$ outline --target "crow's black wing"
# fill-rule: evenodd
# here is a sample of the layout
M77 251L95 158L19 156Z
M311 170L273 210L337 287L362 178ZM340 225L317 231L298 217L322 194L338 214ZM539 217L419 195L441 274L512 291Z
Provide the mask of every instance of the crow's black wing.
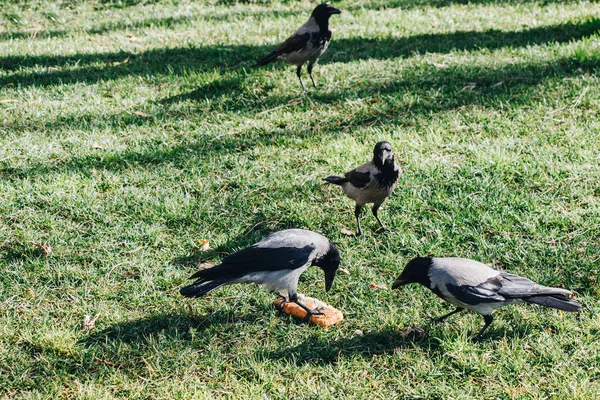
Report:
M244 249L228 256L223 259L221 264L214 267L198 271L189 278L218 279L243 275L254 272L269 271L274 271L284 269L295 269L303 266L310 262L311 255L315 249L315 245L310 245L303 247L259 247L255 245Z
M311 34L307 32L307 33L297 35L297 34L293 35L277 47L274 53L282 54L287 53L291 53L303 49L307 44L311 38Z
M370 172L359 172L355 169L350 171L345 174L345 178L349 180L352 185L358 188L363 188L369 183L371 179Z
M476 286L464 285L456 285L449 283L445 285L449 293L462 303L476 305L474 304L484 303L504 301L506 299L498 293L501 290L502 286L501 278L497 276L487 280Z

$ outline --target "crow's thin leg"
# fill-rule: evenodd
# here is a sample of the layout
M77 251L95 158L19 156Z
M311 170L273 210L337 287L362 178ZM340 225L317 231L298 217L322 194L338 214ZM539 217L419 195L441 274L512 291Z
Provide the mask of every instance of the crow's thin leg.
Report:
M301 71L302 65L299 65L296 70L296 75L297 75L301 85L303 91L307 91L306 90L301 78Z
M440 323L444 322L444 320L450 316L460 312L465 310L464 309L464 308L457 307L456 309L442 316L432 319L436 322Z
M485 324L483 327L476 336L473 337L473 341L477 341L480 340L483 334L491 324L493 321L493 317L490 313L490 315L486 315L482 316L484 317Z
M311 316L314 315L324 315L321 308L310 309L305 305L299 301L297 294L293 294L295 295L290 295L289 300L290 301L295 303L305 310L307 314L303 320L304 322L308 322L309 321Z
M313 64L309 62L308 67L307 65L307 70L312 82L314 88L316 89L317 87L315 83L314 79L312 75L312 69L314 64Z
M355 207L355 214L357 225L357 236L361 236L362 234L361 226L360 223L360 219L359 219L363 205L360 205L356 204Z
M380 208L381 204L379 204L375 203L372 208L372 212L382 229L384 231L388 230L387 229L378 216L378 209Z

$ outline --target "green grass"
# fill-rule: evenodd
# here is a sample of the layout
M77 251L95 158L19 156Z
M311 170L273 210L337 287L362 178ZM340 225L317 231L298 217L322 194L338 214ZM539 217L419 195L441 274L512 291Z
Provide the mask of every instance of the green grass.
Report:
M213 2L112 0L46 2L0 2L0 394L6 398L130 398L278 398L600 399L600 77L600 3L561 1L348 0L335 3L344 13L331 19L335 39L315 71L320 88L301 95L292 66L277 65L254 70L252 64L306 20L315 3L290 1ZM268 232L293 226L319 231L338 243L349 275L339 275L331 292L325 294L322 273L310 270L301 278L300 291L326 301L345 312L345 321L329 330L302 324L272 309L273 295L252 286L226 287L192 302L177 293L200 262L216 260L265 236ZM409 259L417 255L458 256L473 258L550 285L562 285L576 291L584 309L579 316L525 305L500 309L485 341L473 345L469 339L482 325L482 318L473 314L457 315L441 326L428 320L451 309L423 287L414 286L398 291L371 288L371 282L388 288ZM322 185L321 177L343 172L368 159L375 141L390 140L405 174L381 213L391 232L376 235L377 223L368 212L363 217L364 238L343 236L341 228L354 229L351 201L336 187ZM100 315L92 332L81 329L84 315ZM210 239L211 251L198 253L200 239ZM402 334L416 325L423 333ZM50 246L50 255L32 243Z

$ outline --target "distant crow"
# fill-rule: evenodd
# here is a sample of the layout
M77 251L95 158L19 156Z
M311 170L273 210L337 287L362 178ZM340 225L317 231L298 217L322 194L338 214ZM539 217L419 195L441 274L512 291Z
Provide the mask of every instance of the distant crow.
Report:
M402 172L401 168L395 163L393 151L390 143L383 141L376 144L373 151L373 160L362 165L353 170L346 173L344 177L330 176L323 179L327 182L341 186L347 196L355 201L355 214L357 225L357 237L362 234L359 218L363 206L368 203L373 203L372 212L384 232L386 228L378 216L378 210L383 203L396 187L398 179Z
M198 278L194 283L181 289L180 293L187 297L200 297L221 286L237 283L249 283L262 284L269 290L274 292L285 291L287 295L284 299L295 303L307 311L307 320L312 315L322 314L319 309L312 310L299 302L297 292L297 285L300 275L311 266L318 266L324 271L326 292L330 290L340 263L340 254L336 245L320 234L308 230L296 229L289 229L274 233L257 243L249 247L225 257L220 265L198 271L189 279Z
M312 75L312 69L314 64L316 64L320 56L327 50L332 34L328 26L328 22L331 15L338 14L342 12L328 4L319 4L313 11L308 21L303 25L289 38L280 45L271 53L257 62L257 66L262 66L278 60L287 62L297 66L296 73L300 81L302 89L305 90L301 77L301 68L308 60L308 73L315 89L316 85Z
M580 304L572 299L573 293L565 289L548 287L537 284L526 278L495 269L476 261L462 258L424 258L420 257L412 260L408 263L402 273L393 284L392 289L411 283L419 283L433 291L438 296L456 306L455 310L436 319L440 323L449 316L467 309L472 310L484 316L485 325L473 339L478 340L493 321L492 313L496 309L509 304L526 302L533 303L569 312L579 312L581 308Z

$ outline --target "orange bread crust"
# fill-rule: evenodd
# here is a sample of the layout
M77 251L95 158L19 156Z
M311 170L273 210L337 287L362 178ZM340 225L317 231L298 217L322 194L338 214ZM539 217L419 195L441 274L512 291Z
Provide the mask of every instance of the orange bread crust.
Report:
M322 307L323 315L312 315L309 320L310 323L322 326L323 327L329 327L343 320L343 315L341 311L320 301L319 300L304 296L300 296L299 300L310 309L314 309L318 307ZM279 298L274 303L275 307L285 313L296 317L302 319L306 317L307 313L304 309L295 303L291 302L286 302L282 308L283 299Z

